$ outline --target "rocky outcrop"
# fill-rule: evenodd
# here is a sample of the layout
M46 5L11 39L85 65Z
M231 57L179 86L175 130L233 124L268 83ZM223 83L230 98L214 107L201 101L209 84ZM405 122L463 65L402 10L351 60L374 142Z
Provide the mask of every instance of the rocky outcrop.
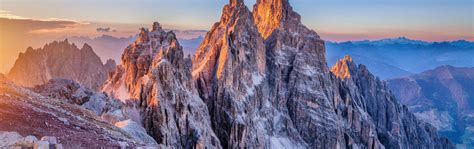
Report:
M136 105L132 103L123 103L119 100L113 98L102 92L97 92L93 90L83 86L76 82L71 80L59 79L51 79L47 84L35 86L32 90L46 97L58 99L66 102L72 104L78 105L85 109L90 111L103 120L113 125L118 122L123 121L130 119L138 120ZM153 141L143 142L149 144L157 144Z
M1 119L0 124L0 131L16 132L15 139L5 139L4 135L0 132L0 148L16 146L28 147L44 147L48 148L54 144L60 144L65 148L98 148L102 147L111 148L117 148L123 145L131 147L137 147L141 146L140 141L135 139L128 133L113 125L104 122L93 113L75 104L70 104L62 100L43 96L32 91L18 86L9 81L4 78L0 78L0 114ZM36 142L33 136L42 138ZM28 136L24 138L19 136ZM53 137L44 137L46 136L55 136Z
M164 31L159 23L155 22L151 31L147 29L142 28L137 40L132 44L126 48L122 56L122 62L109 77L103 88L104 91L126 103L132 103L136 105L139 116L135 121L145 128L146 132L152 136L159 145L180 148L220 148L220 143L211 128L210 119L206 105L198 95L191 78L190 65L189 60L184 59L182 47L179 44L174 33Z
M43 149L48 148L63 149L63 145L58 142L56 138L57 137L45 136L40 139L40 140L34 136L28 135L30 136L23 137L19 134L16 132L0 132L0 147L3 148L39 148Z
M140 125L136 122L130 119L126 120L115 123L115 127L116 126L127 132L133 136L136 140L143 140L141 141L147 144L155 145L157 144L153 138L147 134L146 130Z
M229 4L225 6L220 22L216 23L208 33L193 59L193 76L200 95L206 103L209 109L214 130L224 148L412 148L452 148L448 140L439 138L433 128L417 121L412 114L402 108L389 93L385 86L376 84L383 84L374 77L351 74L358 71L343 72L352 68L341 63L339 68L346 68L335 73L349 74L345 76L337 76L332 74L326 64L324 43L315 32L302 25L299 15L293 11L287 0L258 0L251 17L248 10L241 0L230 0ZM350 75L352 79L360 80L359 84L345 82ZM391 124L389 120L393 120L396 124ZM370 76L368 71L361 71ZM376 101L381 103L372 103Z
M441 66L433 70L426 71L422 73L410 76L388 80L388 85L400 102L407 105L408 109L415 114L418 118L431 124L436 127L443 136L446 136L461 146L474 146L474 101L474 85L474 68L461 68L449 66Z
M20 54L13 68L8 72L8 78L17 84L22 86L29 87L46 83L51 79L60 78L74 80L92 89L99 89L105 80L106 80L107 74L110 69L115 62L109 61L104 65L98 56L94 53L93 48L86 44L80 49L74 44L69 43L67 39L64 41L57 41L47 44L42 48L38 49L28 48L25 52Z
M67 103L79 105L83 107L88 110L92 111L94 113L98 116L100 116L106 113L113 112L116 110L120 110L123 106L121 102L108 97L108 95L103 93L98 93L90 89L83 86L76 82L71 80L59 79L52 79L47 83L43 85L39 85L33 88L34 91L44 96L48 97L62 100L67 102Z

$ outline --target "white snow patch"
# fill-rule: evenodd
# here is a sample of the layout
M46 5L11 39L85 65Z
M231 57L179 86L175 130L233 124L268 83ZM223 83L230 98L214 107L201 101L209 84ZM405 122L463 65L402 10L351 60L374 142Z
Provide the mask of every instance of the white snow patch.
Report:
M270 148L275 149L283 149L294 148L292 149L298 148L302 148L302 147L292 142L287 138L279 137L270 137Z
M244 118L243 117L245 116L239 115L238 114L235 120L237 123L241 124L245 124Z
M157 66L164 64L169 63L167 59L163 58L157 63Z
M127 120L115 123L115 127L116 126L127 132L134 138L137 140L144 142L142 143L151 144L157 144L153 138L146 133L146 130L137 123L136 122L129 119L130 120Z
M301 68L302 73L308 76L313 76L317 74L321 74L315 70L317 70L318 69L311 66L307 65L304 66L306 67Z
M251 96L254 95L255 87L259 85L263 82L264 78L264 76L260 74L252 74L251 78L252 80L252 84L250 86L246 86L247 96Z
M119 90L114 91L114 94L117 96L115 97L119 99L123 102L127 102L125 101L130 98L130 95L127 88L126 87L124 83L122 83L118 89Z
M255 86L256 85L257 85L261 84L264 78L262 75L258 74L253 74L252 76L252 80Z

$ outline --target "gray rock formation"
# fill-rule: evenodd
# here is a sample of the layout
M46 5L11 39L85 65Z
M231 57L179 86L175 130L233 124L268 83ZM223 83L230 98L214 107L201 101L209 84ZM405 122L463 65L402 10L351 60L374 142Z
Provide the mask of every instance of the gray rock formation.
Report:
M17 135L5 138L4 132L0 132L0 148L5 148L23 147L27 148L38 147L44 147L48 148L52 145L56 144L56 149L62 146L66 148L98 148L102 147L113 148L117 148L121 144L125 144L130 147L135 147L140 146L140 140L136 140L128 133L113 125L104 122L93 113L75 104L70 104L62 100L43 96L25 88L20 87L5 79L0 77L0 116L2 120L0 122L0 131L17 132ZM47 137L43 136L55 136L55 138ZM36 138L26 135L34 135ZM43 137L42 140L38 140L39 137ZM25 138L17 136L27 136ZM61 144L59 147L57 143Z
M69 43L67 39L64 41L57 41L47 44L42 48L38 49L28 48L25 52L20 54L12 69L9 72L7 76L12 81L19 85L27 87L33 87L36 85L47 83L50 79L61 78L74 80L92 89L99 89L106 79L108 72L113 66L115 62L109 61L104 65L98 56L94 53L93 48L86 44L80 49L74 44Z
M98 116L100 116L106 113L111 112L122 109L122 103L119 101L111 98L106 94L102 93L98 93L91 89L85 87L76 82L71 80L59 79L51 79L49 82L43 85L39 85L33 88L34 91L44 96L57 99L63 100L69 103L79 105L86 109L91 111Z
M191 78L190 65L189 61L184 58L182 47L179 44L174 33L164 31L159 23L155 22L151 31L147 29L142 28L138 38L135 43L126 48L122 56L122 62L109 77L103 88L104 91L126 103L131 103L137 106L137 112L139 116L134 120L145 128L146 132L152 136L159 145L180 148L220 148L220 143L211 128L210 119L206 105L198 95L197 91L194 87L194 83Z
M353 69L362 73L352 78L357 81L350 81L342 75L332 75L326 63L324 43L315 32L302 25L299 15L292 10L288 0L258 0L252 15L241 0L232 0L225 6L220 22L216 23L206 36L193 59L193 78L196 82L199 93L209 108L213 128L224 148L452 148L450 141L438 137L435 129L428 125L420 122L397 102L386 87L365 69ZM342 74L352 74L341 69ZM352 68L340 63L340 67Z
M96 92L93 90L83 86L78 83L71 80L59 79L52 79L46 84L37 86L32 90L44 96L61 100L71 104L79 105L83 108L89 110L97 116L102 120L123 129L131 135L141 144L152 146L157 145L157 144L145 131L141 132L142 128L144 130L140 125L130 120L137 117L135 112L136 110L136 105L132 104L122 103L120 100L111 98L107 94L103 93ZM65 123L70 124L69 120L63 119L58 119Z
M40 140L39 140L34 136L28 136L24 137L19 134L20 133L14 132L10 132L0 131L0 148L29 148L48 149L51 147L53 147L57 149L63 149L63 146L57 141L56 137L46 136L45 136Z

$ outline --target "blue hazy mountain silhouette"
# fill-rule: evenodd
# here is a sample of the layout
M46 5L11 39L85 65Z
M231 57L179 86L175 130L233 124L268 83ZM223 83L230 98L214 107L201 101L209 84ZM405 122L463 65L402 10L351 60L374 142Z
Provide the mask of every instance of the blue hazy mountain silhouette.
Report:
M458 67L470 67L474 66L474 60L472 57L474 54L474 42L463 40L454 41L432 42L417 40L412 40L405 37L401 37L397 38L393 38L371 41L367 40L359 41L335 42L326 42L328 62L328 65L332 65L339 59L347 55L352 56L354 60L366 65L376 75L383 79L398 77L418 73L444 65L450 65Z

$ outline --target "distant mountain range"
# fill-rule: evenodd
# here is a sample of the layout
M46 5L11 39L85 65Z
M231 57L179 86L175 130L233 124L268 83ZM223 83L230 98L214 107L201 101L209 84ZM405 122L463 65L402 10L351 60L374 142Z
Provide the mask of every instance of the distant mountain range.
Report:
M19 56L14 65L7 75L8 78L19 85L27 87L32 87L46 83L51 79L61 78L74 80L92 89L99 89L107 77L108 71L114 68L116 64L114 60L107 60L104 65L100 58L94 51L92 47L87 44L83 44L82 48L77 47L75 43L70 43L67 39L63 41L55 41L47 44L42 48L34 49L30 47L24 53L20 53Z
M135 40L136 36L122 37L116 37L108 35L103 35L98 37L92 38L88 37L80 36L69 37L68 39L73 43L75 43L79 45L82 45L86 43L94 47L94 52L101 57L102 60L112 59L116 61L116 62L120 62L120 59L122 50Z
M452 41L432 42L427 41L410 39L406 37L399 37L397 38L389 38L377 40L368 40L352 41L348 41L351 42L357 45L373 45L380 46L393 44L406 45L410 45L408 44L415 45L428 45L438 43L445 43L450 44L456 46L464 47L467 46L474 47L474 43L469 41L463 40Z
M474 66L474 59L470 57L474 54L474 42L464 40L437 42L433 42L418 40L414 40L404 37L390 38L378 40L364 40L358 41L336 42L326 41L328 66L332 65L338 60L342 58L346 55L350 55L355 60L365 65L377 76L382 79L386 79L400 77L418 73L444 65L450 65L460 67L467 67ZM94 47L95 52L103 59L113 59L119 62L121 55L121 51L136 39L136 35L128 37L115 37L107 35L94 38L84 37L70 37L69 40L79 45L87 43ZM185 55L193 55L203 40L200 31L182 31L172 30L176 33Z
M448 137L453 141L459 144L463 144L469 146L474 146L474 67L466 68L461 68L449 66L442 66L432 70L426 71L422 73L406 77L388 80L390 88L398 99L410 109L419 118L429 123L438 128L441 134Z
M444 65L450 65L460 67L467 67L474 66L474 60L471 55L474 55L474 42L462 40L456 41L434 42L430 42L418 40L412 40L405 37L401 37L399 38L394 38L371 41L366 40L362 41L332 42L326 42L327 51L328 65L332 65L339 59L347 55L351 55L353 59L365 65L379 77L385 79L399 77L417 73Z
M94 50L103 60L112 59L120 63L121 56L121 52L130 44L134 42L137 36L121 37L116 37L108 35L103 35L98 37L93 38L82 36L74 36L68 38L70 41L79 45L82 45L86 43L94 47ZM179 41L183 47L184 55L193 55L195 50L199 45L202 42L203 38L201 35L199 30L194 31L185 31L173 30L177 35ZM179 38L178 34L183 38Z

